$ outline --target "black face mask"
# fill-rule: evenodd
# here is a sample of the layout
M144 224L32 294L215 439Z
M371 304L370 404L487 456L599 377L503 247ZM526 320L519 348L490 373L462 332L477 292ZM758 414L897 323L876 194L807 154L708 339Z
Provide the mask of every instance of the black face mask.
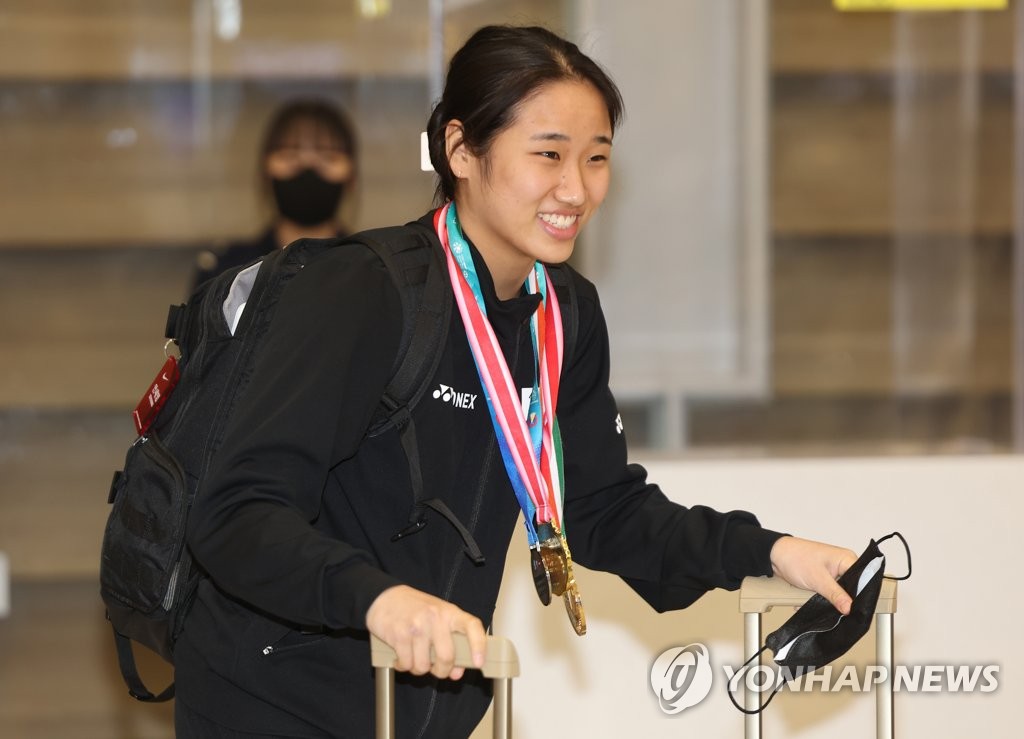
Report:
M810 673L842 656L860 640L869 630L881 590L883 578L903 580L910 576L911 563L909 546L901 534L894 532L876 541L872 540L856 562L837 581L852 598L850 613L844 616L825 598L819 594L813 595L784 623L766 638L764 647L744 664L744 668L766 649L771 649L776 664L789 670L790 676L797 677ZM895 536L900 539L907 551L908 574L898 577L885 575L885 557L877 545ZM730 689L729 694L737 708L745 713L757 713L765 708L784 683L780 682L764 704L757 709L747 710L738 705Z
M332 182L325 179L314 169L309 168L288 179L271 179L273 194L278 208L282 216L298 224L305 226L317 225L328 221L333 217L341 203L344 184Z

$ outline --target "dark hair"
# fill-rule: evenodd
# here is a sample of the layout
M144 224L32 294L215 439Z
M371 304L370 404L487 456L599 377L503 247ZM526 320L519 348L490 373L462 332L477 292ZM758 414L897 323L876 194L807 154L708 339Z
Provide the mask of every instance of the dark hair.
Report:
M311 98L291 101L277 110L267 126L260 151L261 162L272 152L283 145L285 136L298 124L307 122L326 133L339 144L340 148L355 162L357 158L357 143L354 125L342 110L326 100Z
M433 109L427 126L430 160L439 177L434 200L438 203L454 198L455 181L446 152L445 129L450 120L457 119L463 124L463 141L473 155L486 157L495 137L514 122L519 105L545 84L566 80L588 82L596 88L607 107L613 134L623 114L623 102L618 88L601 67L572 43L542 27L500 26L485 26L474 33L451 59L442 98Z

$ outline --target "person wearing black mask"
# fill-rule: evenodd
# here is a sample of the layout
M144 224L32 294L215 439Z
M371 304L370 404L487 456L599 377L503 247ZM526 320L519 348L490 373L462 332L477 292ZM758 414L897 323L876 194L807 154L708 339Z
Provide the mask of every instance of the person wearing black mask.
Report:
M260 153L260 174L262 188L274 205L274 216L267 228L255 239L233 242L218 250L205 250L198 255L192 289L227 270L253 261L302 237L324 238L345 235L337 216L344 197L354 180L356 172L356 140L354 127L342 111L328 102L317 99L302 99L286 104L277 111L267 127Z

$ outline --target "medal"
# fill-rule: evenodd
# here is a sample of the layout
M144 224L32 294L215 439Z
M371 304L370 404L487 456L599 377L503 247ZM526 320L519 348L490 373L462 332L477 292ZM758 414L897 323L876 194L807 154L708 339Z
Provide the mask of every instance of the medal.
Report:
M546 606L550 604L552 597L561 595L571 624L577 634L583 636L586 632L586 620L581 595L574 579L571 561L560 539L555 536L531 548L531 569L535 587L542 604Z
M562 447L556 414L563 350L562 325L558 302L543 263L536 262L525 284L527 292L541 295L541 302L530 323L537 373L530 396L518 394L501 348L486 315L486 308L469 245L461 233L454 203L449 203L435 213L434 224L446 258L450 280L482 386L506 472L524 515L531 560L531 572L540 601L547 606L553 597L562 596L574 630L581 636L587 630L581 598L572 573L571 560L562 519L563 489ZM523 407L528 397L529 408Z
M531 570L534 583L538 596L545 607L551 603L551 583L550 576L544 565L541 553L539 546L530 548Z
M544 539L531 548L531 566L535 587L542 604L549 605L552 596L558 597L565 593L568 581L568 560L562 538L554 533L554 527L549 523L537 526L538 536Z
M551 593L555 596L562 595L566 590L568 579L568 562L565 549L560 539L554 537L541 543L540 548L541 559L550 585Z
M581 597L574 579L570 579L568 588L564 594L563 598L570 621L577 635L583 636L586 632L586 620Z
M567 544L563 551L565 555L565 588L563 594L563 601L571 624L577 634L581 636L586 633L586 620L581 595L574 578L571 557L568 553Z

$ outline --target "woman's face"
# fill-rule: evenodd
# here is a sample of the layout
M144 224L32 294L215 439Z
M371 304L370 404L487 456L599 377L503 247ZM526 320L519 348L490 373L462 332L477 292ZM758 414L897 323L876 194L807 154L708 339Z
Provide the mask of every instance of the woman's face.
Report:
M561 81L547 84L519 105L515 122L496 136L486 158L472 156L465 146L457 146L449 157L457 180L455 200L462 229L483 255L502 295L501 280L507 280L516 293L536 260L557 264L569 258L580 230L602 203L610 181L611 125L604 99L591 84L577 81Z
M351 178L353 171L353 163L351 157L343 149L340 143L325 128L310 120L300 120L290 126L276 147L268 153L265 161L266 173L272 179L289 180L306 169L314 169L327 181L335 183L347 182Z

